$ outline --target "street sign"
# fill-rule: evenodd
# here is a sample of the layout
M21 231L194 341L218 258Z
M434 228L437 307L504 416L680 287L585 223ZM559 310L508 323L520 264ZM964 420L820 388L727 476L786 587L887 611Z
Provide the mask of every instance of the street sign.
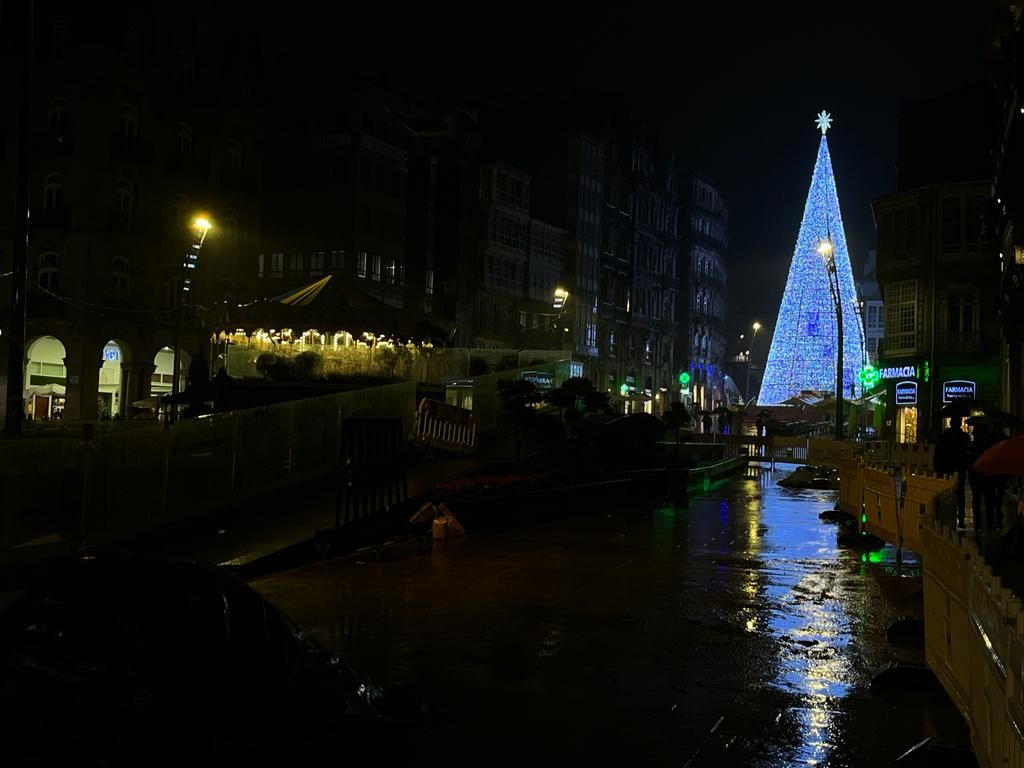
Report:
M916 405L918 401L918 385L916 381L901 381L896 384L895 396L897 405Z
M967 380L952 380L943 382L942 389L942 402L949 403L957 400L966 399L976 399L976 382Z

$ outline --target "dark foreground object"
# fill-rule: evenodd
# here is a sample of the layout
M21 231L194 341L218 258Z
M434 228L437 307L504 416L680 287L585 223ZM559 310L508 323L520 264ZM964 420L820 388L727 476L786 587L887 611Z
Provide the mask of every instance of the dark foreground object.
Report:
M0 719L6 765L153 765L306 759L327 749L343 749L347 757L388 754L406 730L390 717L382 694L338 658L332 656L248 586L223 570L197 563L152 561L117 554L60 564L0 614Z

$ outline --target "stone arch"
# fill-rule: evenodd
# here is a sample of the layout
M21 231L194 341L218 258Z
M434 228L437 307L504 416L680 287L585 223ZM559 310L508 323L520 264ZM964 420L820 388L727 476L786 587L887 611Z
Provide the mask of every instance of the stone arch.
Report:
M99 418L121 418L127 415L131 394L127 376L131 361L130 346L121 338L111 338L103 344L100 355L100 367L97 385L97 405Z
M42 334L35 337L26 345L23 401L26 414L35 420L48 420L54 418L62 418L66 399L67 371L66 364L67 350L64 344L58 337L51 334Z
M152 358L154 369L152 376L151 391L152 395L170 395L173 386L174 352L172 346L163 346L156 351ZM182 348L179 361L179 392L185 391L187 374L192 357Z

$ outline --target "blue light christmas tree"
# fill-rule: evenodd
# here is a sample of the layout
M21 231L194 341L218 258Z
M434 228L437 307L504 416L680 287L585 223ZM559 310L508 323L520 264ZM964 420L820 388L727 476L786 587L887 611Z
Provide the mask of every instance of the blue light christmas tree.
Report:
M862 388L857 375L863 364L864 336L826 135L832 118L823 110L816 121L822 134L808 195L787 282L773 336L758 401L758 405L777 405L796 396L803 390L834 391L836 387L837 329L835 307L830 290L827 268L819 249L823 241L831 240L842 304L843 330L843 397L858 397Z

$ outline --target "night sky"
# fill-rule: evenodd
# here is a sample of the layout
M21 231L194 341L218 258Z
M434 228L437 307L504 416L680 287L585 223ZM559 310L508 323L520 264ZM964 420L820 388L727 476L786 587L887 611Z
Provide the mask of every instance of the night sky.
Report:
M618 100L659 132L663 143L686 166L699 168L718 182L730 210L730 324L738 328L756 319L773 325L793 249L817 147L816 113L824 108L833 114L830 146L855 273L874 240L870 200L895 190L896 141L900 100L934 96L983 77L993 5L987 0L954 2L835 2L772 4L747 10L737 3L620 4L608 10L593 4L459 4L374 2L302 16L292 5L273 24L277 49L288 51L289 30L296 32L292 44L329 49L340 71L353 72L407 93L519 113L543 122L543 111L530 106L582 93ZM317 21L311 31L304 18Z

